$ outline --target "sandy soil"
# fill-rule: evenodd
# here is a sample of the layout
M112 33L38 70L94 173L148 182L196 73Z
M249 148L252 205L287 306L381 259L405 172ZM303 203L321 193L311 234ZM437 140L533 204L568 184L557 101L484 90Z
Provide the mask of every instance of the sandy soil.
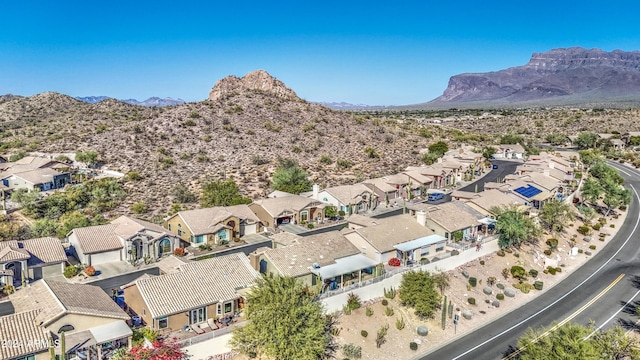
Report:
M454 303L454 314L458 308L462 312L469 310L474 314L469 321L461 316L455 331L453 320L448 318L445 329L441 328L440 312L433 320L423 321L416 317L411 309L400 306L397 298L389 301L389 307L393 309L395 315L385 316L385 306L381 305L382 296L370 306L375 313L370 317L366 317L364 306L348 315L341 315L338 326L341 329L337 341L342 345L350 343L362 347L362 359L409 359L420 353L432 350L506 314L551 288L591 257L583 253L589 250L593 255L602 248L615 233L626 217L626 211L617 219L609 218L606 224L598 231L594 231L591 242L586 242L576 230L583 223L577 219L559 238L558 249L547 258L542 251L548 248L544 241L534 247L527 246L501 257L494 254L480 258L449 272L451 279L451 286L445 293L448 299ZM489 295L482 293L489 277L495 277L499 283L511 288L517 282L514 278L505 279L501 271L514 265L520 265L527 270L534 269L540 271L536 278L527 278L529 283L539 280L545 283L542 291L531 290L527 295L516 289L515 298L505 297L496 308L491 304L496 298L497 292L503 292L496 285L492 286L493 293ZM378 329L385 324L389 325L386 343L377 349L375 341ZM420 324L429 327L429 334L425 337L417 336L415 330ZM463 275L463 271L478 279L478 285L468 290L468 279ZM577 247L584 252L573 256L569 255L571 238L575 240ZM561 267L562 271L554 275L542 273L547 266ZM405 320L405 328L401 330L396 329L396 320L401 317ZM410 341L420 342L417 352L409 350ZM469 304L468 297L476 298L476 305ZM599 241L599 233L605 233L604 241ZM361 334L361 330L365 330L369 333L365 339ZM592 245L596 245L595 251L588 248ZM343 354L339 353L337 358L342 359Z

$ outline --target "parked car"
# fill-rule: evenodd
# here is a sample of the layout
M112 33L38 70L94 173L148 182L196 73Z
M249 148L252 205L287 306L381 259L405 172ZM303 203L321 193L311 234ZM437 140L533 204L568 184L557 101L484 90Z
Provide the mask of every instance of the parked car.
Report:
M432 193L428 195L428 201L434 201L441 200L444 198L444 194L442 193Z

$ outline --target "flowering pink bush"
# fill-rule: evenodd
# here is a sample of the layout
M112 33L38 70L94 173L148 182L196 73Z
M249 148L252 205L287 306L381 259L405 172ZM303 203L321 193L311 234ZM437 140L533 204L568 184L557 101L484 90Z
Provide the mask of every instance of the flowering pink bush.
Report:
M400 260L396 257L392 257L388 262L388 263L390 266L399 267L401 264Z

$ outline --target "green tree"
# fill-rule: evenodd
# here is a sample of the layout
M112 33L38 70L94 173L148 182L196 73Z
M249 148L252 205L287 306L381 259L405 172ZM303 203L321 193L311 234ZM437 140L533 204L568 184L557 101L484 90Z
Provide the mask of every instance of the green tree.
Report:
M308 178L308 174L294 161L290 159L280 159L278 166L272 177L271 185L271 189L287 192L294 194L298 194L312 189L312 183Z
M196 201L196 196L193 192L189 191L188 187L186 185L182 184L177 184L179 185L174 186L172 190L173 195L176 197L176 200L181 203L192 203Z
M288 360L316 360L332 358L337 348L336 344L331 333L335 320L333 316L324 314L322 305L316 296L312 295L298 280L288 277L279 277L267 276L259 279L248 295L247 301L250 305L247 309L247 325L234 331L230 344L233 349L250 357L263 356L269 359Z
M422 155L421 160L421 161L427 165L431 165L437 162L437 161L442 155L438 153L434 153L430 152Z
M519 144L523 142L523 138L521 135L513 134L506 134L500 137L500 144Z
M412 307L417 315L422 318L434 318L435 310L440 306L441 300L440 294L436 291L434 279L429 272L421 271L411 271L403 274L400 289L399 298L403 306Z
M202 207L224 206L228 206L251 203L251 199L242 196L238 187L234 180L230 179L229 180L217 181L213 181L206 183L202 186L200 201Z
M444 295L444 293L450 286L450 277L448 273L444 272L438 272L438 273L431 276L435 287L439 289L441 295Z
M546 202L541 209L538 217L542 226L547 230L551 232L561 232L567 223L575 219L575 214L572 209L572 207L569 203L555 199Z
M80 151L76 152L75 156L75 160L79 162L85 163L90 167L96 167L99 162L99 157L97 152L92 150L88 150L86 151Z
M590 177L585 179L581 190L581 195L583 202L587 201L593 204L596 204L598 200L604 191L604 190L600 184L596 179Z
M333 217L338 215L338 212L337 207L333 206L326 206L324 212L325 217Z
M490 159L497 151L497 149L495 147L491 146L486 146L482 148L482 154L485 159Z
M148 212L148 206L143 202L137 202L132 205L131 210L136 214L142 214Z
M595 162L600 161L604 158L603 157L599 150L595 149L590 149L586 150L579 150L580 159L583 164L588 167L595 163Z
M490 210L497 215L496 230L499 236L498 243L501 249L513 247L519 247L522 243L529 242L536 242L540 234L540 227L529 216L525 215L524 210L518 205L513 204L503 207L495 207Z
M530 328L518 341L518 346L520 350L519 359L524 360L590 360L613 359L637 359L640 354L637 340L625 335L624 331L618 327L605 331L595 331L595 326L591 324L584 326L572 323L568 323L561 326L554 324L550 329L542 328L534 330Z
M546 141L552 145L556 146L565 144L567 141L567 136L562 134L554 133L550 133L552 134L548 134L545 138Z
M593 132L580 132L574 142L580 149L591 149L596 147L599 138L597 134Z
M440 156L444 155L449 149L448 150L448 145L443 141L439 141L430 145L428 148L429 152L432 153L440 154Z

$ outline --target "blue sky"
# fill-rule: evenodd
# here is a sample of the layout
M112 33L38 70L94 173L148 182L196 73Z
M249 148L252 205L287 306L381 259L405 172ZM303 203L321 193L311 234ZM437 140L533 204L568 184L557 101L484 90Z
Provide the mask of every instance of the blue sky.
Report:
M486 72L525 64L533 52L543 52L554 48L577 46L607 50L640 50L640 27L636 26L640 3L632 1L582 1L578 3L563 1L447 1L443 2L419 1L329 1L319 2L287 1L118 1L110 2L33 0L4 2L0 9L0 94L31 95L46 91L55 91L74 96L104 95L122 99L133 98L143 100L151 96L182 98L187 101L203 101L216 81L228 75L241 76L252 70L264 69L309 101L341 101L374 105L398 105L424 102L439 96L446 87L451 75L468 72Z

